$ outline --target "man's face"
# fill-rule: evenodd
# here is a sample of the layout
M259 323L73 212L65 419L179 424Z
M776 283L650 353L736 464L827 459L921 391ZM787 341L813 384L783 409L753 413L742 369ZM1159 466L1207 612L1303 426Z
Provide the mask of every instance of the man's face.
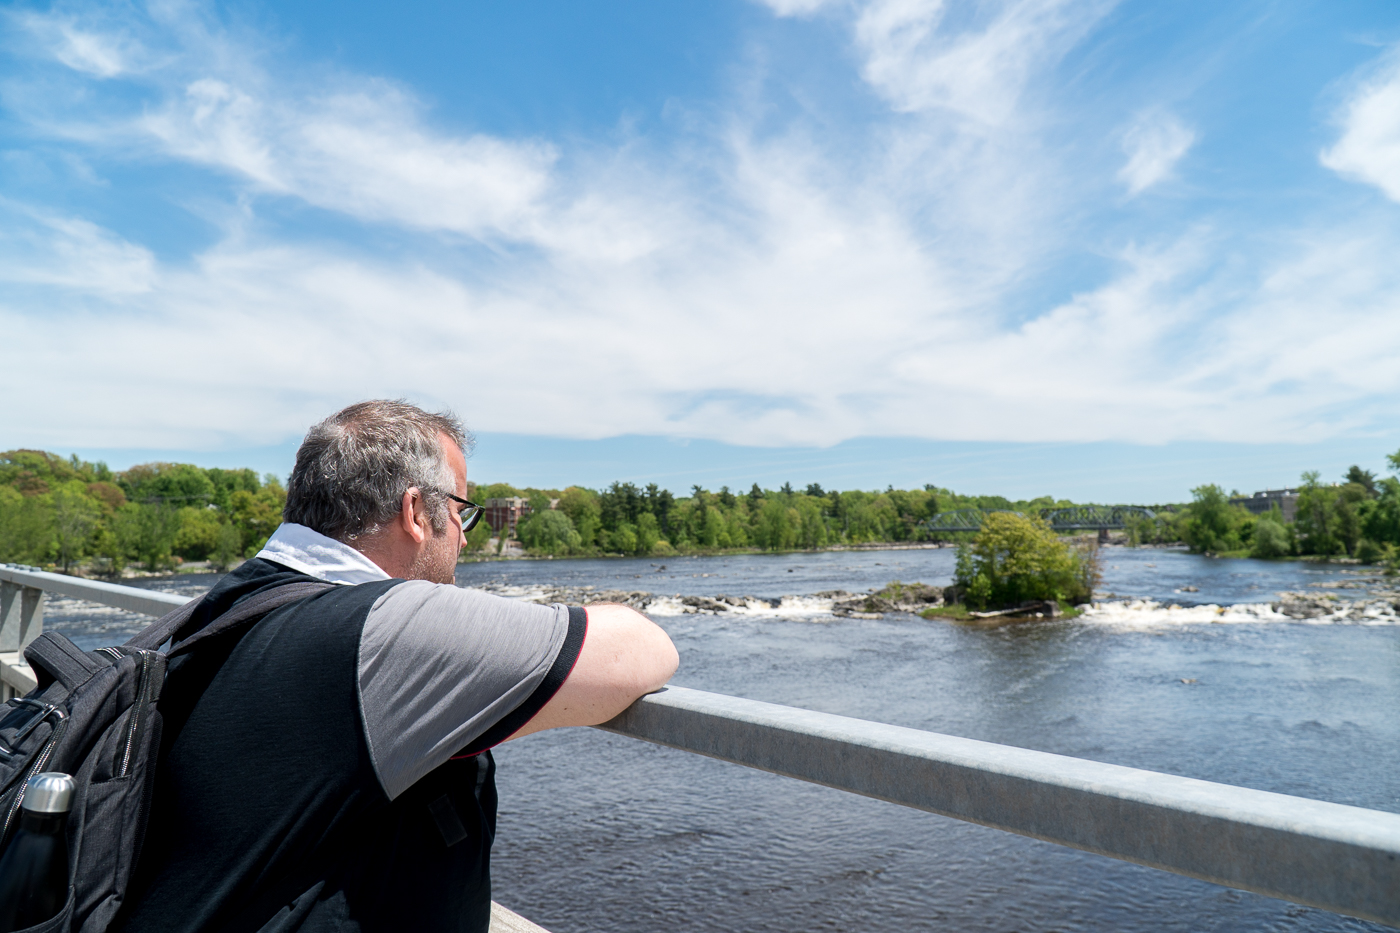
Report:
M442 532L435 532L430 528L430 534L413 560L410 569L408 579L419 579L437 583L455 584L455 568L460 550L465 544L465 538L461 530L459 514L464 506L449 500L448 507L449 519ZM453 441L445 435L440 434L439 438L454 476L455 494L461 498L467 498L466 467L464 455Z

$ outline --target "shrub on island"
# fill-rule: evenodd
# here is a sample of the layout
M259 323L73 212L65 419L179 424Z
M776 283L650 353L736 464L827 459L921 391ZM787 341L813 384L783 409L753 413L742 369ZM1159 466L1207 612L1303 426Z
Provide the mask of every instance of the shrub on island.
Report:
M952 595L971 611L1002 610L1037 601L1053 601L1074 606L1089 601L1098 578L1098 561L1094 551L1076 548L1061 540L1044 519L1013 512L999 512L988 515L972 543L959 547Z

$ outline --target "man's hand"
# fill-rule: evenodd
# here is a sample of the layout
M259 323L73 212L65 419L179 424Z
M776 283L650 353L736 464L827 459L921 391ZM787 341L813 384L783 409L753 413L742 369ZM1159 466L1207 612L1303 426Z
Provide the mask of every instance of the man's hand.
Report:
M583 647L572 671L552 699L524 726L512 735L512 739L547 729L569 726L597 725L612 719L640 697L663 686L677 670L679 659L673 643L661 628L641 614L625 606L612 604L587 606L588 625Z

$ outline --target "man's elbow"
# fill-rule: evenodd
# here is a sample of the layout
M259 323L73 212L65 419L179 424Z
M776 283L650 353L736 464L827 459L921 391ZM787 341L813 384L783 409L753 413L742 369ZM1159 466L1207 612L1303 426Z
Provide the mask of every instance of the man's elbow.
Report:
M678 653L671 639L662 628L639 612L623 606L610 606L606 608L607 618L597 620L608 626L607 632L618 649L612 655L612 681L615 689L620 688L618 699L624 707L644 695L660 688L673 676L679 665Z
M648 678L642 694L653 692L666 684L675 673L679 665L679 657L678 652L670 638L658 628L662 641L656 650L653 662L652 676Z
M634 699L658 689L667 683L679 667L679 656L674 644L665 631L649 619L637 612L639 625L638 652L632 672L635 692Z

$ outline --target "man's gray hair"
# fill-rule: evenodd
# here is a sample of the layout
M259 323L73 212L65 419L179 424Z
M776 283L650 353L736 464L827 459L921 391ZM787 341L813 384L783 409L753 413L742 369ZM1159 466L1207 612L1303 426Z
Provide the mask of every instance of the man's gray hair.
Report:
M312 427L297 452L283 515L284 521L298 523L336 540L349 541L374 533L400 515L403 495L409 487L417 487L423 495L436 534L448 527L447 493L455 491L455 478L440 441L444 434L466 453L474 441L452 412L430 413L402 400L372 400L351 405Z

